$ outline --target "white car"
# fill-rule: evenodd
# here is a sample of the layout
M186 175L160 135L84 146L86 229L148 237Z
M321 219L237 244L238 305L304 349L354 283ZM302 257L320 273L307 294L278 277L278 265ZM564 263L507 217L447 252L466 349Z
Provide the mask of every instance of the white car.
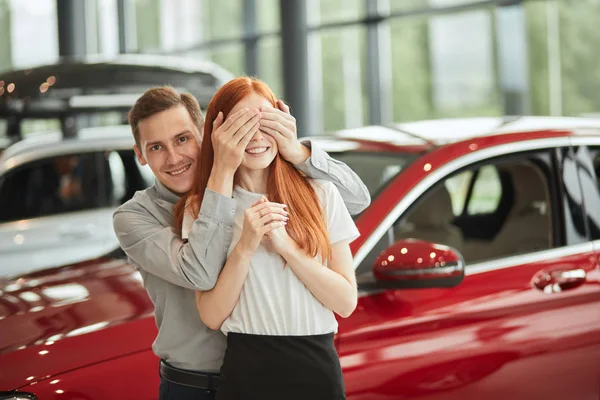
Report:
M90 259L118 249L118 244L112 229L112 212L137 191L153 183L153 176L148 168L143 168L137 163L133 151L133 137L127 124L127 113L138 97L151 86L169 84L179 90L192 93L205 107L216 90L234 76L213 62L176 57L152 55L121 55L106 59L96 57L66 59L56 64L44 65L25 70L0 72L0 80L17 88L11 93L0 96L0 279Z
M134 143L129 125L81 129L77 138L63 139L60 132L46 134L21 141L7 148L0 156L0 277L7 277L90 259L109 253L119 247L112 226L112 214L117 207L132 196L135 192L152 184L154 178L148 167L142 167L137 161L132 148Z

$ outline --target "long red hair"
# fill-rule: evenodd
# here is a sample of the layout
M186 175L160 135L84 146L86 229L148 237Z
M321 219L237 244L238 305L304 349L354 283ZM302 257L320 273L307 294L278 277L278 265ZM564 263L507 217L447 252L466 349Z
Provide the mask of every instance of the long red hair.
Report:
M269 201L288 205L286 210L290 213L287 228L290 235L294 237L299 246L314 257L319 256L324 260L330 259L332 252L323 211L318 197L313 187L304 175L296 168L278 154L269 167L270 172L267 185L267 194ZM255 93L265 98L273 107L277 109L277 100L274 94L267 84L255 78L239 77L230 81L220 88L209 103L206 113L202 144L195 173L195 184L190 191L180 199L175 208L176 227L180 232L188 199L193 199L187 208L197 218L206 187L211 173L214 157L214 151L211 138L212 132L212 123L218 115L219 111L223 112L225 119L239 101L251 94Z

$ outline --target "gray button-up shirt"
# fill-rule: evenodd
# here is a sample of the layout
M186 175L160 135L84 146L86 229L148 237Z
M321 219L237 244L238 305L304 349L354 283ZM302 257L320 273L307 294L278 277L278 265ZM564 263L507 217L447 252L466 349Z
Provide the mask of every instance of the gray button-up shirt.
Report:
M226 341L222 333L208 328L202 323L196 307L195 290L205 291L212 289L225 262L232 235L232 229L236 206L235 200L206 189L199 215L190 231L187 243L182 240L179 232L175 232L173 207L180 198L168 190L157 180L152 187L136 193L133 198L117 209L113 219L115 231L121 246L131 262L140 272L146 289L155 307L155 316L159 333L153 345L154 353L177 367L192 370L217 372L222 364ZM308 160L296 167L312 178L332 181L339 190L350 213L357 214L370 204L369 192L358 176L345 164L329 157L326 152L316 146L312 146L312 153Z

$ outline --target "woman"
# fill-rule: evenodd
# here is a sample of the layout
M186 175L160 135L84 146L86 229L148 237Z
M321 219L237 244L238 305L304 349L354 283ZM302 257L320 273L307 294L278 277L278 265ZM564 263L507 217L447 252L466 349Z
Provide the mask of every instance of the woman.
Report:
M343 317L349 316L356 306L357 291L349 243L358 236L358 232L335 186L329 182L309 180L292 165L279 156L271 122L265 118L260 120L260 128L248 145L241 165L236 173L233 196L237 201L233 238L228 259L214 288L207 292L197 292L197 306L203 322L212 329L221 329L227 336L227 346L217 399L345 399L341 366L332 340L338 326L333 312ZM276 107L276 98L266 84L255 79L243 77L230 81L217 92L209 104L206 115L208 121L215 120L220 110L224 117L244 108ZM176 214L185 236L187 224L197 215L213 162L212 124L205 124L203 144L196 173L198 183L178 205Z

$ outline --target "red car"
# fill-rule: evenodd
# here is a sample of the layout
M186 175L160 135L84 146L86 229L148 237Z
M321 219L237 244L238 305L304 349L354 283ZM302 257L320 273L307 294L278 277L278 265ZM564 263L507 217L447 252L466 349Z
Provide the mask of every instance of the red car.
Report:
M600 157L600 121L588 119L549 118L485 119L430 121L386 127L370 127L338 132L331 137L317 139L329 152L355 169L372 192L372 205L355 219L362 235L352 246L359 283L360 299L356 311L348 319L341 319L336 342L344 373L348 400L418 399L423 400L513 399L596 400L600 397ZM152 307L138 275L119 251L101 259L36 273L9 280L0 289L0 392L0 399L157 399L158 361L150 349L156 333Z

